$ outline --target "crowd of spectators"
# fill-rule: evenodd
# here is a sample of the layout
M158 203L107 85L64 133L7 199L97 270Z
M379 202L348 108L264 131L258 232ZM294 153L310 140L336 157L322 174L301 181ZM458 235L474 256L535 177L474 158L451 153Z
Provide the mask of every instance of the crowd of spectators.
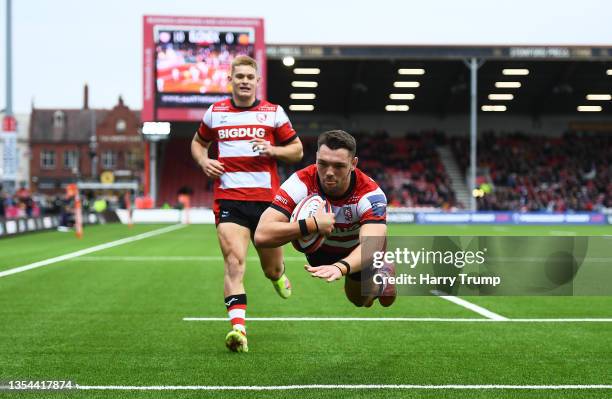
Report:
M429 131L417 133L408 133L401 137L390 137L386 131L378 131L373 133L358 132L353 134L357 142L358 167L377 182L386 195L390 206L399 207L431 207L449 209L457 206L455 195L451 187L451 181L447 174L436 150L436 146L444 144L445 136L437 131ZM315 163L316 151L316 137L301 137L304 147L304 158L299 164L293 165L291 169L283 168L281 179L288 177L289 173L306 166Z
M54 215L59 216L60 224L64 226L70 226L74 220L74 215L75 201L74 197L66 194L60 195L47 195L32 193L23 184L12 196L6 191L0 183L0 220L5 219L13 219L46 216ZM96 196L94 192L90 190L86 190L81 193L81 198L82 208L84 212L101 212L109 208L113 209L126 207L124 194L116 193Z
M9 195L0 183L0 218L4 218L9 219L27 217L33 217L40 216L41 210L39 204L34 200L30 191L23 184L13 195Z
M595 211L612 207L612 138L608 135L571 132L567 132L561 137L545 137L519 133L496 135L492 132L486 132L478 142L478 166L481 180L488 180L492 187L492 191L478 199L478 210L507 210L561 212L574 211ZM468 166L469 140L462 138L453 138L451 143L456 159L465 171Z
M605 208L612 208L612 137L602 134L567 132L561 137L545 137L520 133L496 135L492 132L484 132L478 142L478 181L491 188L477 199L478 210L563 212L572 211L599 211ZM391 137L385 130L373 133L359 132L354 134L357 144L358 167L375 180L386 194L390 207L426 207L449 209L460 207L451 186L451 182L435 147L449 144L457 162L465 175L469 165L469 139L464 137L448 137L437 131L408 133L401 137ZM33 196L25 186L21 186L13 195L8 195L0 184L0 218L6 219L66 213L70 206L63 196L51 197ZM288 166L281 165L279 170L282 182L294 171L314 163L316 156L316 137L302 137L305 156L299 164ZM83 193L83 204L85 210L95 202L93 193Z

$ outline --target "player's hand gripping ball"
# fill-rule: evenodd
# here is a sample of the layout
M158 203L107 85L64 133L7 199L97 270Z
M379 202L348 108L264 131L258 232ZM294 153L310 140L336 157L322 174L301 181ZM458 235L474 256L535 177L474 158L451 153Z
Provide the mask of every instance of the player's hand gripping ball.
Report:
M293 222L305 219L316 215L321 210L325 213L331 213L332 209L331 204L320 196L316 194L311 195L306 197L297 204L291 216L290 221ZM311 253L320 248L324 240L325 236L319 232L316 232L292 241L292 244L297 251L304 253Z

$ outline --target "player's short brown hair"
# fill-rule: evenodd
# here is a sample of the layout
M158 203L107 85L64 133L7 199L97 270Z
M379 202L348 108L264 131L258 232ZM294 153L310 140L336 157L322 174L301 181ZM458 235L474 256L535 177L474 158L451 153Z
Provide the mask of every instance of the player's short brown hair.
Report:
M342 148L347 149L351 157L354 157L356 153L356 141L354 137L348 133L342 130L330 130L332 131L327 131L319 135L317 145L317 149L324 145L333 150L340 149Z
M253 67L257 72L258 70L258 65L256 61L256 60L249 56L245 55L241 55L234 58L231 64L231 73L233 74L235 67L243 65L249 66Z

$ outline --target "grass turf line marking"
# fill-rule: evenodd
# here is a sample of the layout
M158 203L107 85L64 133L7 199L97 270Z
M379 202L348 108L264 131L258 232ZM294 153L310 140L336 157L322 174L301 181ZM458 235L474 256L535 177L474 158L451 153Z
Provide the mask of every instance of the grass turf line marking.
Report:
M0 272L0 278L41 267L51 264L75 258L83 255L129 243L169 232L185 227L186 225L179 224L162 228L130 237L98 245L56 257L36 262L26 265L10 269Z
M354 321L385 322L389 321L394 322L501 322L538 323L571 323L594 322L612 322L612 318L524 318L510 319L506 318L502 319L468 318L445 318L427 317L423 318L407 317L385 317L379 318L371 317L367 318L363 317L248 317L247 321L283 321L300 322L323 321L331 321L350 322ZM182 321L207 321L212 322L221 321L226 322L229 320L225 317L184 317Z
M446 293L436 290L432 290L431 293L441 298L456 304L470 310L483 316L489 319L501 321L509 320L507 318L491 311L485 308L480 306L458 297L446 294Z
M362 317L248 317L247 321L296 321L300 322L321 321L454 321L477 322L495 321L490 319L474 318L475 319L463 318L422 318L400 317L384 317L380 318L368 317L370 318ZM185 317L182 321L223 321L227 322L229 318L215 317Z
M439 390L443 389L454 390L586 390L590 389L607 390L612 389L612 385L450 385L365 385L329 385L317 384L315 385L301 385L267 386L263 385L257 386L175 386L91 386L77 385L77 389L82 390L116 390L151 391L174 390L224 391L269 391L292 390L312 390L317 389L340 390L356 390L377 389L400 390Z
M77 259L72 259L72 261L117 261L144 262L148 261L152 262L163 261L223 261L223 256L82 256ZM537 257L493 257L488 259L497 262L517 263L518 262L544 262L552 259L551 258ZM582 261L585 263L608 263L612 262L612 257L585 257ZM306 257L287 256L283 258L288 261L302 262L307 263ZM259 261L259 258L255 256L248 256L247 261Z
M557 236L575 236L578 234L574 231L567 231L553 230L549 232L550 235Z
M223 261L223 256L83 256L76 259L72 259L72 261L128 261L132 262L161 261ZM305 257L284 257L285 260L290 261L298 261L307 262ZM252 256L247 258L248 261L260 261L259 257Z

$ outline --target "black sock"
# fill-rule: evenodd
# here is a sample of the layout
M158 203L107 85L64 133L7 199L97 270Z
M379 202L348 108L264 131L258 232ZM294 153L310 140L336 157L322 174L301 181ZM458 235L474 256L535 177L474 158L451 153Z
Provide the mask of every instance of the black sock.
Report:
M227 297L225 297L225 301L226 309L229 309L228 310L232 307L236 305L247 305L247 298L246 294L238 294L236 295L231 295Z

